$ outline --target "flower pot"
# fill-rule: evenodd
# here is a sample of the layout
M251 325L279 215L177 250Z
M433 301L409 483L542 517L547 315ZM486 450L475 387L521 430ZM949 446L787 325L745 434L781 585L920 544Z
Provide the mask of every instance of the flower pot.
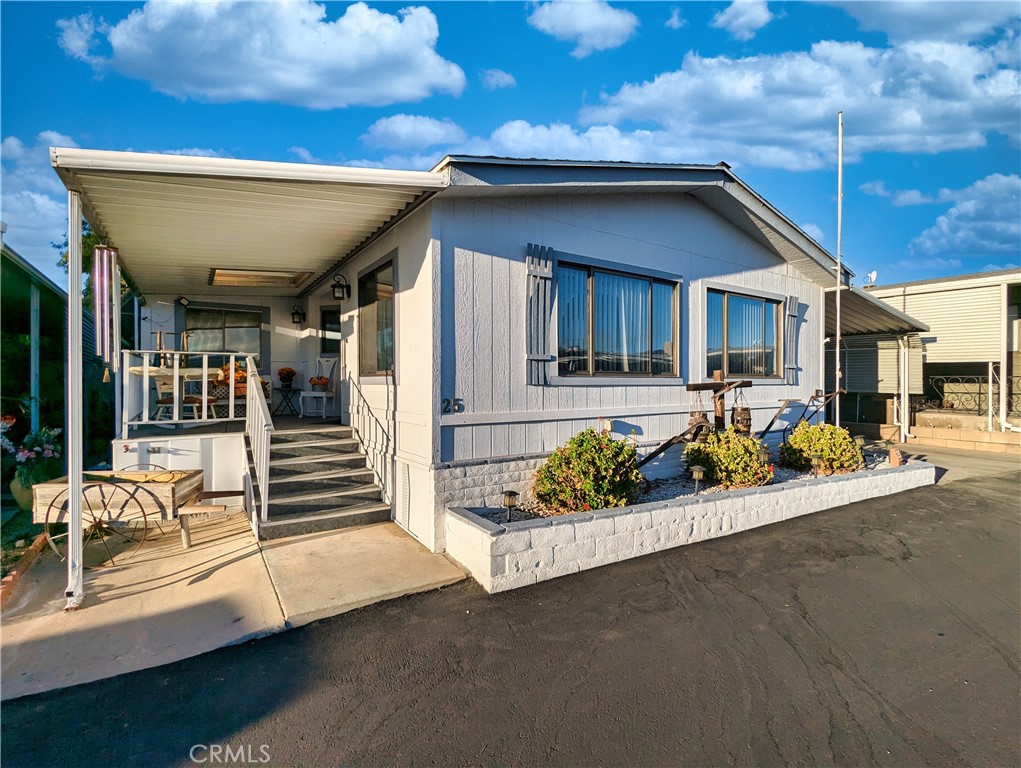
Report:
M293 380L281 380L281 389L292 389Z
M328 385L317 384L313 384L312 387L313 391L320 392L325 392Z
M23 511L30 511L33 503L33 494L31 485L24 486L16 475L10 484L11 492L19 508Z

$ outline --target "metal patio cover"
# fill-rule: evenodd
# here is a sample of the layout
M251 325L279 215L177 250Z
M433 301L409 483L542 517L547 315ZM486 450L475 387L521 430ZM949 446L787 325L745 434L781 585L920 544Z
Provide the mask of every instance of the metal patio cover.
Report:
M95 231L120 252L120 262L139 291L143 293L176 293L188 295L296 295L408 206L446 186L445 175L438 173L51 147L51 163L67 188L81 194L84 214ZM295 287L213 286L209 283L212 268L309 272L312 276Z

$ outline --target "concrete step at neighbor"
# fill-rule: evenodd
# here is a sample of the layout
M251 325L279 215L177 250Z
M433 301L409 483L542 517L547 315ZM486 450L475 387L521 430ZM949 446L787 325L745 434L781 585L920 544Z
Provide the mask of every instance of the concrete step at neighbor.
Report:
M306 490L320 490L324 491L331 488L345 488L354 485L374 484L374 476L372 471L364 467L352 467L294 474L275 477L271 476L269 483L271 496Z
M377 502L367 502L362 504L336 508L324 508L311 512L271 516L269 521L260 525L260 539L274 539L303 534L320 532L389 521L391 517L391 510L388 504Z
M341 438L337 439L321 439L276 443L270 443L270 460L292 456L310 456L337 453L350 453L359 451L360 445L357 439L351 438Z
M336 426L314 426L274 430L272 434L272 444L284 443L305 442L328 439L343 439L352 437L353 431L350 426L334 425Z
M316 456L290 456L271 460L269 470L270 479L299 476L311 473L318 473L328 471L338 471L348 469L364 469L366 465L366 455L359 452L345 453L324 454Z

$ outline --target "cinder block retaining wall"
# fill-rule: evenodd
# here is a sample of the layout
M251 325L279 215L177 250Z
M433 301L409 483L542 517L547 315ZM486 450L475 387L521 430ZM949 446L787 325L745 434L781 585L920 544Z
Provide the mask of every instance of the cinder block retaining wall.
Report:
M489 593L500 592L646 554L735 533L854 502L935 483L935 466L922 462L911 462L907 466L741 490L635 505L631 507L496 525L460 506L446 510L446 553L462 564Z

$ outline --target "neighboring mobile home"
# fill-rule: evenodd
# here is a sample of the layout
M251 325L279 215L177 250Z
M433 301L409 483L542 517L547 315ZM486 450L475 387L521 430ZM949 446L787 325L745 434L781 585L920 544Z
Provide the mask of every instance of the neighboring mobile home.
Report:
M263 531L272 529L274 502L263 431L274 431L268 409L286 408L283 398L326 409L331 420L352 425L355 445L380 488L386 513L433 551L443 551L444 508L498 503L504 488L525 489L544 456L601 416L646 451L685 429L696 399L684 386L711 379L714 369L754 383L743 394L759 431L785 398L805 402L818 390L832 389L824 379L825 291L836 284L836 262L823 248L737 178L727 165L669 165L447 157L429 173L62 149L53 149L53 165L97 232L119 251L120 264L146 300L139 319L142 350L176 338L171 355L126 353L123 370L124 408L114 459L134 462L155 448L175 467L203 466L211 485L238 485L249 472L262 507L253 523ZM176 366L194 372L192 412L177 402L153 416L151 381ZM845 290L848 304L873 320L871 327L900 334L925 328L865 295ZM279 391L277 369L298 369L297 386L324 369L330 371L325 403ZM231 354L248 363L250 384L241 392L208 376ZM677 474L681 455L674 449L648 468L653 475ZM316 506L316 523L327 527L336 510ZM258 382L256 370L275 387L270 402ZM213 425L240 430L217 434L200 428ZM802 413L795 405L780 424ZM214 404L204 400L218 386Z

